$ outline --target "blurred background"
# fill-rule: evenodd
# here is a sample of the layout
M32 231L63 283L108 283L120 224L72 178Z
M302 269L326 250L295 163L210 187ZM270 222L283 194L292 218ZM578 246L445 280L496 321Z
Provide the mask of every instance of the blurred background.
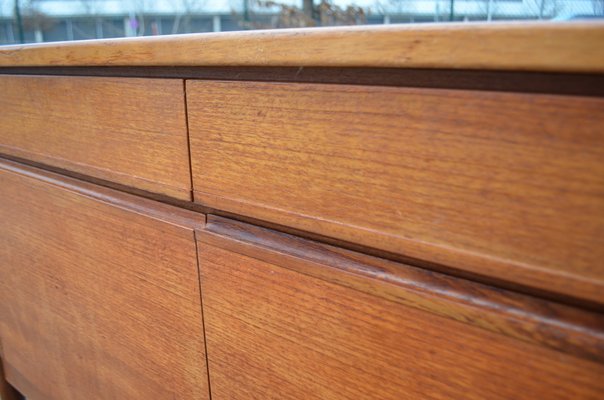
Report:
M319 26L464 21L529 20L563 20L601 18L604 14L604 0L356 0L298 0L294 1L233 0L0 0L0 44L8 44L174 34Z

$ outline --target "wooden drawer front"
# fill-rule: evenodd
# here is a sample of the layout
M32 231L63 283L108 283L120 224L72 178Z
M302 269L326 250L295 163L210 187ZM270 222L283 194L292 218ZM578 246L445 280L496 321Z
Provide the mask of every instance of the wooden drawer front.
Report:
M604 119L604 100L600 98L476 91L310 84L187 81L187 92L195 201L220 209L356 243L527 286L599 302L604 302L604 247L600 244L604 225L604 137L601 126Z
M598 399L604 395L602 355L604 321L601 317L501 291L399 265L391 270L364 256L293 238L275 239L277 234L236 223L231 225L219 222L209 224L206 232L198 234L204 314L211 387L213 399L480 399ZM582 343L582 334L596 328L596 354L578 357L567 352L570 347L558 351L547 347L554 338ZM364 279L354 275L379 265L375 278ZM391 283L381 282L385 276L399 273ZM569 314L581 325L569 328ZM528 307L525 311L514 309L514 304ZM512 337L514 329L521 340ZM530 319L538 321L530 328Z
M190 199L190 179L183 85L182 80L154 79L31 76L0 76L0 152L130 186L186 200Z
M133 201L130 197L86 184L80 186L51 174L39 174L10 163L1 163L0 168L0 185L2 196L0 207L0 328L7 379L29 398L57 400L106 399L208 399L208 390L194 233L177 211L155 207L151 201ZM170 212L174 216L163 219Z

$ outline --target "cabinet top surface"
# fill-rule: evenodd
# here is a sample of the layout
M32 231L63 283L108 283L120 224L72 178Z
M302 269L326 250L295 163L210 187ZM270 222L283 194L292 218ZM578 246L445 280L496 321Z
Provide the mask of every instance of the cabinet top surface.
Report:
M114 39L4 46L0 46L0 67L105 66L171 66L354 67L503 70L594 73L604 73L604 22L573 21L569 22L529 22L422 24L267 30Z

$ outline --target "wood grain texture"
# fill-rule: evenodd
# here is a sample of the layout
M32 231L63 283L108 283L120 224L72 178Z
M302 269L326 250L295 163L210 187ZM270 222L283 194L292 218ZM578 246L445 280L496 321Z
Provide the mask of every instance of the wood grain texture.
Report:
M0 76L0 107L2 114L0 121L0 153L23 158L149 191L187 200L191 199L190 176L183 85L181 80L158 79L70 77L30 76Z
M198 241L260 260L405 305L537 345L543 346L604 364L604 318L602 314L574 308L427 270L389 261L225 218L209 215L207 223L203 230L196 232Z
M547 95L340 85L186 81L195 201L210 207L422 260L521 286L604 304L604 249L599 240L604 234L604 137L600 132L604 114L604 99Z
M304 67L316 66L349 67L438 68L578 72L604 72L604 23L584 22L513 23L431 24L297 29L169 36L148 38L124 39L12 46L0 47L0 66L166 66L281 66Z
M96 192L91 184L78 185L77 181L3 161L0 165L0 185L2 196L0 207L0 327L8 380L29 398L50 400L115 399L207 399L208 390L194 229L203 223L203 216L164 205L154 206L154 202L100 187Z
M333 399L538 399L600 399L604 393L604 365L588 361L522 342L465 324L334 284L287 269L287 265L269 263L200 242L199 250L207 346L213 400L262 398L282 400L308 398Z

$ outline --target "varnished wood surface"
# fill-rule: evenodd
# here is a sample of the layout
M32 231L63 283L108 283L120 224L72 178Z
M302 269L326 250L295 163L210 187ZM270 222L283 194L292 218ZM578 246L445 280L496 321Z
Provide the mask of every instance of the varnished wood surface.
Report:
M0 244L0 333L3 345L7 379L32 400L130 399L207 399L208 389L194 228L203 224L203 216L89 184L82 184L72 179L3 161L0 165L0 230L2 237Z
M0 66L155 66L160 65L179 66L278 66L307 67L316 66L349 67L438 68L575 72L604 72L604 23L583 21L579 22L536 23L532 22L510 23L488 23L420 24L256 31L169 36L162 37L70 42L0 47Z
M586 311L469 281L399 263L389 261L225 218L209 215L207 225L196 235L200 242L221 248L357 290L398 303L524 341L595 361L604 363L604 316L599 313Z
M466 324L332 283L288 269L288 264L263 261L202 242L199 247L207 346L213 400L262 398L283 400L309 398L332 399L546 399L600 399L604 392L603 365L519 341Z
M157 79L70 77L0 75L0 107L2 114L0 121L0 152L103 179L185 200L190 200L190 178L183 84L182 80Z
M604 100L600 98L473 91L338 85L237 82L186 81L194 193L195 201L210 207L415 258L516 285L604 304L604 249L600 239L604 230L604 138L601 134L601 122L604 118Z

